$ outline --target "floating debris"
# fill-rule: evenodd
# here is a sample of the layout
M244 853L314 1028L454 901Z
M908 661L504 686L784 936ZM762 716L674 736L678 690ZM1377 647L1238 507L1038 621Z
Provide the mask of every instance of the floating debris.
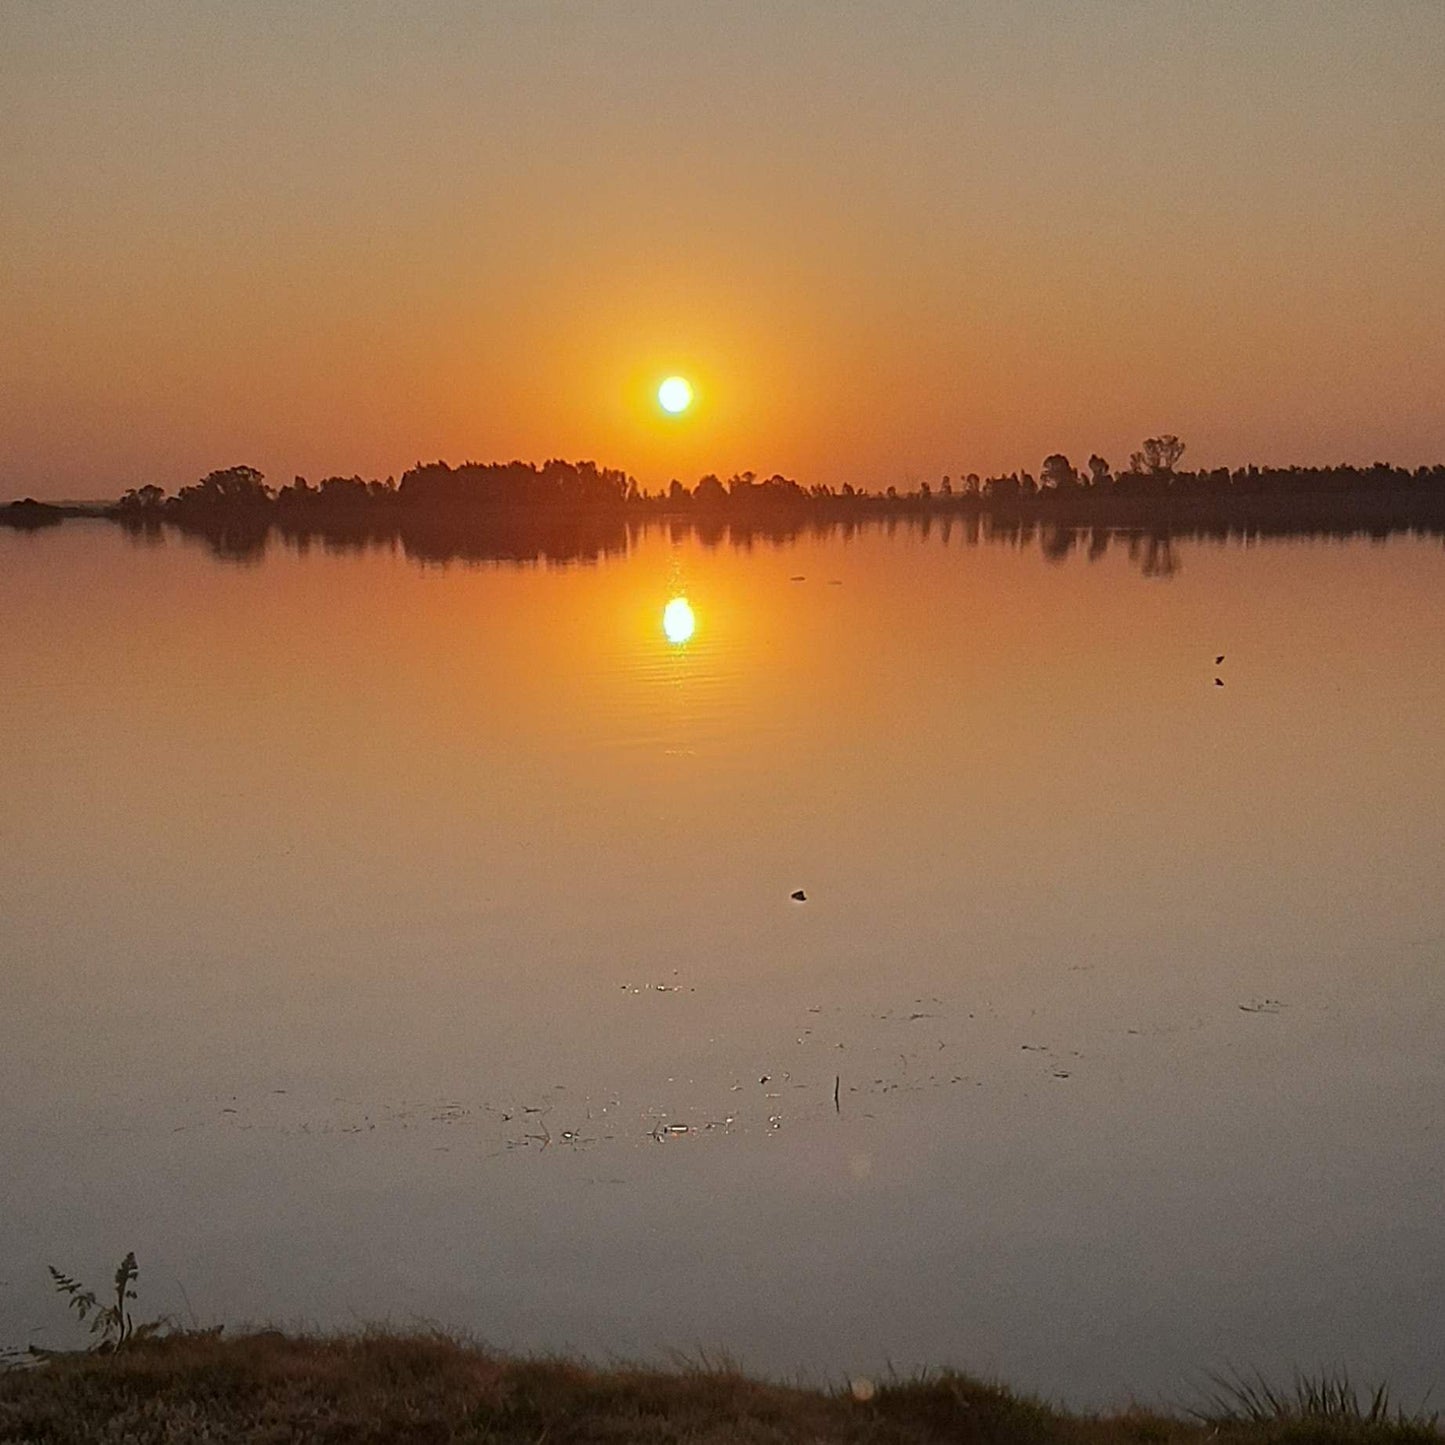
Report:
M791 893L790 897L793 901L802 902L808 901L804 889L798 889Z
M1251 1003L1238 1005L1239 1010L1249 1013L1263 1013L1274 1014L1280 1012L1284 1005L1281 1000L1267 998L1252 1001Z

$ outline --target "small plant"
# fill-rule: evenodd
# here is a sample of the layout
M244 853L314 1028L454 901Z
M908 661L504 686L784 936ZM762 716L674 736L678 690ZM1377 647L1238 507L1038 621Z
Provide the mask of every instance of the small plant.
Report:
M167 1320L160 1318L135 1324L127 1303L137 1298L134 1285L139 1273L134 1251L128 1253L117 1268L114 1277L114 1299L112 1303L102 1303L95 1291L85 1288L80 1281L59 1271L53 1266L47 1266L58 1293L66 1296L69 1307L73 1309L81 1322L89 1321L89 1334L99 1337L91 1348L103 1352L114 1351L136 1341L152 1337L165 1327Z

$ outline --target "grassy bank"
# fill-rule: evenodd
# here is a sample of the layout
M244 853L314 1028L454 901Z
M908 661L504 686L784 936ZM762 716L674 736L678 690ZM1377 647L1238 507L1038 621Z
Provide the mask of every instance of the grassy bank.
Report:
M1120 1442L1324 1442L1389 1441L1433 1445L1443 1438L1434 1419L1404 1418L1381 1398L1359 1397L1345 1383L1324 1381L1279 1395L1242 1384L1223 1388L1202 1419L1136 1412L1093 1417L1064 1413L997 1387L952 1374L829 1392L764 1383L721 1369L597 1369L565 1361L511 1359L439 1336L379 1334L307 1339L271 1332L230 1339L192 1334L147 1342L110 1354L60 1355L36 1367L0 1373L0 1442L403 1442L619 1442L759 1445L763 1442L988 1442L1067 1442L1071 1445L1116 1445Z

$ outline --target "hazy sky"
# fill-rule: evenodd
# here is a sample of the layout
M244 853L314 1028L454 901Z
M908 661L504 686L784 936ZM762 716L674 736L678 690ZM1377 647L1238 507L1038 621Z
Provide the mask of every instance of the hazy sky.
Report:
M0 0L0 496L106 495L150 479L173 488L214 467L245 461L270 476L398 473L417 459L590 457L654 484L744 468L875 486L1037 464L1052 449L1123 463L1145 434L1178 432L1196 463L1440 460L1445 446L1445 3L1017 0L848 4L845 0L309 3ZM692 377L699 402L685 419L663 420L652 392L669 371Z

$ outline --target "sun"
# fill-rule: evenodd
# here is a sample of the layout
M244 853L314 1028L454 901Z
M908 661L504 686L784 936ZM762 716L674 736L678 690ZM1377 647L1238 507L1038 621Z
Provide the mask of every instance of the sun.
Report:
M693 388L686 378L674 375L667 378L660 384L657 394L659 404L666 412L676 415L688 409L693 400Z

